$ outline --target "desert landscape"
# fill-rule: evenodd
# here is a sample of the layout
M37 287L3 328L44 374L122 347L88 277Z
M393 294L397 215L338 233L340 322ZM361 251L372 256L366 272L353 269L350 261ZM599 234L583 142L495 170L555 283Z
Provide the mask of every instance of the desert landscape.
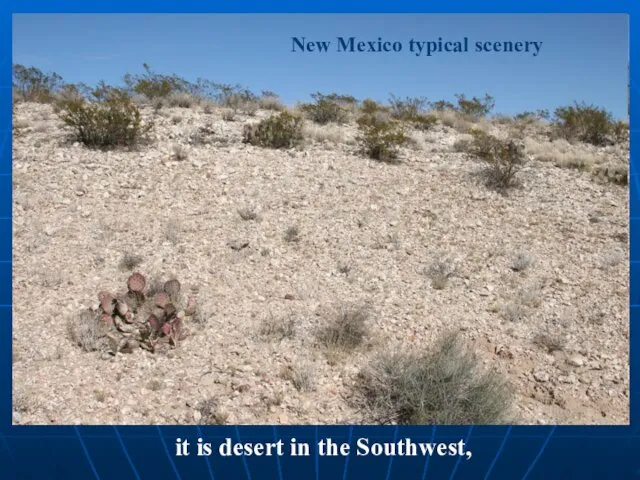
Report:
M493 113L492 96L433 102L420 98L392 98L386 103L335 94L315 94L309 103L285 107L271 91L257 95L233 88L209 97L171 82L168 91L149 89L173 78L150 73L127 79L128 90L109 87L83 95L77 87L35 92L25 87L14 92L13 174L13 424L227 424L515 423L522 424L625 424L629 423L628 214L628 130L596 107L578 103L555 111L506 116ZM101 134L119 120L126 127Z

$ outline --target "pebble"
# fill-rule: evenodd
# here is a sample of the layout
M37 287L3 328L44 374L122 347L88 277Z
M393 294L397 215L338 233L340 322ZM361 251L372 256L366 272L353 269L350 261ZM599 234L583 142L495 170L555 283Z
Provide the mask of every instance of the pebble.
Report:
M584 365L585 361L584 357L578 354L574 354L567 357L566 362L570 365L576 367L581 367Z
M549 381L549 374L543 371L534 371L533 374L534 379L539 382L544 383Z

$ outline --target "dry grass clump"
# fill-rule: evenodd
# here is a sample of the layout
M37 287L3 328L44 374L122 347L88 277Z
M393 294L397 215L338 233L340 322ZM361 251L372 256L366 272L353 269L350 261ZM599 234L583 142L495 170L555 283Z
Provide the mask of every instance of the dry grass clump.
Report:
M335 144L344 142L344 130L338 126L334 125L328 125L306 124L303 129L304 137L313 142Z
M523 252L517 252L514 257L511 264L511 269L517 272L522 272L527 269L535 263L534 258L527 253Z
M430 349L420 354L407 353L385 354L359 373L356 385L359 403L366 409L373 420L382 424L488 424L505 423L509 421L509 413L512 402L512 392L505 380L498 374L483 369L475 355L463 345L458 335L452 333L441 336Z
M183 146L178 144L176 144L172 146L172 158L175 160L179 161L183 161L187 159L188 157L188 153L187 149Z
M264 337L278 341L286 339L290 339L295 336L296 330L295 320L292 318L275 318L271 316L263 320L260 326L259 333Z
M301 392L311 392L316 389L315 374L315 370L311 364L307 363L302 363L290 366L284 371L283 376L284 379L290 381L296 389Z
M129 252L125 252L122 257L120 261L119 266L120 270L125 271L130 271L134 269L142 263L143 259L140 255L133 254Z
M294 243L299 241L300 239L300 234L299 227L295 225L288 227L286 231L285 230L284 238L285 242L290 243Z
M595 168L593 172L593 178L598 181L605 183L610 183L621 186L627 186L629 179L628 165L603 165Z
M425 273L431 280L432 287L437 290L443 290L447 285L451 277L455 275L456 269L454 262L451 258L439 258L431 263L425 271Z
M242 208L238 209L238 213L242 220L247 221L251 221L258 220L259 218L258 212L254 209L253 208L245 207L246 208Z
M98 320L95 313L89 310L85 310L79 314L71 317L67 325L67 331L69 336L73 343L80 347L86 352L101 351L108 347L108 339L106 335L109 330L109 325Z
M550 142L540 142L527 136L525 140L526 150L537 160L551 163L560 168L570 168L582 171L589 171L597 161L597 157L582 144L571 145L566 139L556 139Z
M534 344L543 348L549 353L552 353L556 351L563 351L566 346L567 341L565 337L558 334L554 334L550 332L546 331L541 331L534 336L533 341Z
M198 408L201 415L200 423L206 425L222 425L226 424L228 418L228 414L220 409L218 402L213 396L201 402Z
M361 345L368 333L367 321L369 317L367 310L361 307L353 306L347 306L340 309L337 316L332 319L329 323L318 330L317 337L320 343L330 351L337 352L351 352Z

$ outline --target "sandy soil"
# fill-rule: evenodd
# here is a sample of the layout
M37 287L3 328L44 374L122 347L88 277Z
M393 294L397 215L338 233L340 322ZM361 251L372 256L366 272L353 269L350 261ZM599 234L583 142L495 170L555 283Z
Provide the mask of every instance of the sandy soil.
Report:
M68 141L68 135L49 105L19 104L15 118L25 126L13 145L13 370L14 424L166 424L203 422L203 401L214 398L219 417L232 424L333 424L365 421L349 400L358 370L385 351L423 349L445 330L458 329L488 367L504 373L517 391L513 415L518 424L624 424L629 422L628 311L628 188L594 181L591 174L532 159L520 174L524 185L505 196L486 188L475 174L482 164L451 148L464 135L440 124L427 133L414 132L415 145L402 151L402 164L390 165L362 158L354 144L355 124L332 129L329 142L309 141L304 147L284 152L242 144L242 125L269 114L224 121L219 110L207 115L200 109L143 110L156 121L153 143L131 151L94 151ZM122 289L129 274L118 266L125 252L143 257L137 269L151 278L177 277L197 297L207 322L189 326L190 335L174 348L156 355L141 349L129 354L86 353L71 342L67 329L69 319L97 303L97 291ZM365 346L338 360L326 354L313 333L347 303L368 307L370 334ZM450 259L457 271L443 290L434 289L425 271L435 260ZM599 162L628 162L626 147L583 147ZM262 335L264 322L291 319L296 329L292 338L279 339ZM314 390L301 393L282 372L302 366L313 375ZM564 340L563 350L550 353L534 340L543 332ZM210 144L194 144L193 135L203 126L211 127ZM511 268L519 253L534 261L521 273ZM294 224L299 230L299 241L287 243L282 236ZM183 145L188 157L180 162L172 157L173 145ZM260 218L243 221L237 210L254 208Z

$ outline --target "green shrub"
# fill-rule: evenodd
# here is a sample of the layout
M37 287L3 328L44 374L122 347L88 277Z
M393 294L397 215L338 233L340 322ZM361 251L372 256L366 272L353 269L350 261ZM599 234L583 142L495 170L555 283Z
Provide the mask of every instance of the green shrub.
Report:
M260 146L272 148L290 148L300 144L303 139L302 126L302 119L286 111L284 111L265 119L254 125L245 125L244 132L244 142Z
M612 126L612 132L615 139L617 143L629 143L629 124L625 122L621 121L615 121Z
M57 102L60 117L66 124L74 129L78 140L88 146L105 148L117 146L130 146L135 144L152 128L152 124L148 122L143 124L139 110L125 91L102 84L92 92L92 101L80 97L63 99Z
M321 125L324 125L328 123L344 123L347 119L347 111L335 98L335 94L328 95L324 95L320 93L311 94L315 101L315 103L301 104L301 109L307 116L312 121Z
M611 142L611 138L614 132L614 123L611 114L604 109L593 105L581 104L575 103L575 105L559 107L554 111L554 127L557 135L569 141L573 141L577 140L596 145L604 145Z
M387 120L377 115L364 115L357 120L360 133L357 140L365 154L371 158L377 160L390 163L396 163L398 155L398 149L408 141L408 137L405 135L403 127L399 122L391 120Z
M475 96L468 100L464 94L456 94L458 105L458 110L464 114L476 118L482 118L489 114L493 109L495 105L495 101L493 97L487 94L481 99Z
M423 115L427 105L427 99L424 97L406 97L404 100L393 95L391 95L389 99L389 104L391 109L391 113L394 118L402 120L410 120Z
M124 77L124 82L131 91L144 96L151 100L158 98L165 98L173 94L180 92L189 92L192 88L191 84L186 80L176 75L165 75L156 73L152 71L148 64L144 63L143 66L145 73L141 75L136 75L126 74Z
M384 355L367 368L363 369L358 376L356 387L359 394L358 400L376 422L384 424L392 423L401 424L493 424L509 422L513 396L510 387L502 377L495 373L483 369L475 355L466 348L456 334L447 334L440 338L432 348L421 354L400 353L393 355Z
M474 138L470 145L470 153L487 162L488 167L485 171L485 179L488 186L500 189L504 189L518 185L516 175L522 167L526 161L523 147L512 140L502 140L495 137L480 130L473 130L471 133Z
M13 89L23 101L36 102L43 103L51 101L55 92L63 83L61 76L56 73L44 73L36 67L28 67L18 64L14 64L12 74Z
M360 109L363 114L370 115L380 111L385 111L386 107L371 99L364 99L361 104Z
M451 111L456 110L456 108L454 104L448 101L442 100L438 100L440 101L432 102L430 104L430 108L435 111L441 112L444 111Z

